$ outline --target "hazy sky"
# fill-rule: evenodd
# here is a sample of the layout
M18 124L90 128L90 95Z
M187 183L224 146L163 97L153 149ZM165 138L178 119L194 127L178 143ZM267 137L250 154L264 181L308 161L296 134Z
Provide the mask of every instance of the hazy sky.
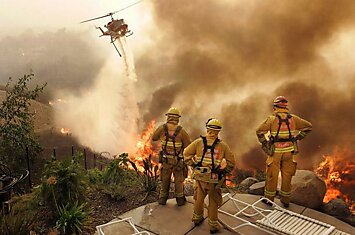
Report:
M16 73L22 74L32 68L37 78L48 83L47 90L55 97L64 97L68 104L54 105L57 128L64 127L69 128L73 134L82 144L98 151L107 151L114 152L132 150L136 143L136 119L138 119L137 102L132 90L135 83L125 78L123 59L119 57L110 43L109 37L98 37L102 33L94 27L104 25L111 21L109 17L81 24L81 21L101 16L121 9L139 1L136 0L106 1L92 0L66 1L52 0L34 0L4 1L0 0L0 81L5 82L8 76L16 77ZM131 47L136 57L150 49L148 43L154 43L154 27L151 10L150 1L143 1L113 16L125 19L134 35L126 39L130 53ZM69 89L63 92L62 88Z
M7 33L13 30L20 31L27 28L38 29L58 28L62 27L78 29L86 26L79 25L79 22L89 18L100 16L120 9L138 1L134 0L122 0L118 1L102 0L78 0L72 1L50 0L36 0L32 1L24 0L0 0L0 12L1 18L0 25L1 29ZM142 6L144 1L139 4L127 9L116 15L118 17L134 18L138 16L142 17Z
M109 17L83 24L78 23L84 20L97 17L118 10L139 1L135 0L121 0L117 1L107 0L78 0L72 1L50 0L35 0L31 1L25 0L0 0L0 38L10 35L16 36L30 29L34 32L39 33L47 31L55 31L62 28L71 31L90 31L90 35L97 36L101 33L95 30L94 26L102 26L108 22ZM136 49L144 48L144 42L148 42L146 33L148 25L151 25L152 18L151 13L150 1L143 1L115 15L114 18L123 18L128 22L129 26L136 35L130 39L132 44L138 44Z
M237 155L262 157L252 151L259 150L254 131L256 127L270 111L273 98L278 95L286 95L290 100L292 111L314 123L315 130L305 143L305 155L319 157L345 141L354 142L354 128L347 125L355 119L354 105L355 101L355 77L353 45L355 38L355 0L343 0L336 4L330 0L301 0L295 1L273 0L197 0L191 1L171 0L146 0L114 16L126 20L134 35L127 39L127 46L133 53L138 80L136 84L137 92L132 91L138 103L140 119L147 123L152 120L163 121L164 114L170 106L180 107L183 114L183 124L194 137L202 133L205 120L213 115L226 124L222 134ZM99 38L100 32L94 28L108 23L109 18L82 24L78 22L118 10L136 2L135 0L85 0L70 1L48 0L0 0L0 77L14 76L15 72L33 69L38 77L46 80L53 87L70 87L75 91L84 85L91 87L106 76L104 69L111 65L118 70L123 68L120 64L121 60L107 38ZM37 35L26 33L29 28ZM337 130L327 131L334 126ZM344 114L339 120L338 113ZM335 116L327 118L330 114Z

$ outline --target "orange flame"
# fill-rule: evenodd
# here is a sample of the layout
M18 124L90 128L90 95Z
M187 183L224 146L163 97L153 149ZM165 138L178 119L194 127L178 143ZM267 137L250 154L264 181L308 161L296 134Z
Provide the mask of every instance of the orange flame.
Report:
M326 203L333 199L338 198L342 198L349 206L350 209L354 214L355 210L355 195L354 191L355 187L355 165L354 158L355 152L351 152L346 150L341 152L337 151L332 155L326 156L323 157L323 161L321 162L315 172L325 181L327 188L326 194L323 200L324 203Z
M59 99L49 101L48 104L52 106L56 105L58 103L70 103L68 101L60 98L57 98Z
M152 158L152 162L153 166L157 165L158 163L157 159L158 153L156 149L153 146L151 137L152 137L155 127L156 123L153 119L147 126L145 130L142 132L138 138L138 141L136 145L136 149L134 155L130 160L134 162L140 172L143 172L144 170L143 160L148 158L151 154Z
M226 184L228 187L235 188L237 186L235 180L234 182L235 175L231 174L233 175L229 176L226 177L227 181L226 179ZM235 173L234 171L233 173Z
M70 134L70 129L66 128L61 128L60 132L63 134Z

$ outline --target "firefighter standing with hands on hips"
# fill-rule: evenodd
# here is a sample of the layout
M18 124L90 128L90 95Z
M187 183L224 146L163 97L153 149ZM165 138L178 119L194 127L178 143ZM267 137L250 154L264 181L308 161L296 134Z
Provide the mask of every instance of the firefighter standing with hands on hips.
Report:
M297 163L294 161L294 157L298 152L297 141L302 140L308 133L312 131L312 124L309 122L289 112L288 107L288 101L284 96L279 96L273 101L274 113L267 118L256 130L256 134L264 152L268 155L266 162L266 182L264 196L270 200L273 201L276 194L279 172L281 169L281 178L282 178L280 194L280 200L285 207L289 207L291 192L291 180L293 175L295 175ZM263 200L264 203L273 206L271 202L267 200ZM268 139L264 136L269 133Z
M158 127L154 132L152 136L152 140L156 141L160 140L162 149L159 154L159 161L162 165L160 172L161 187L158 204L165 205L167 200L169 196L170 182L172 173L174 175L175 187L175 195L178 206L184 205L186 201L184 194L184 188L183 183L187 175L188 171L187 167L184 163L184 160L182 154L185 147L190 144L190 137L182 126L178 125L180 116L181 118L180 111L176 108L170 108L166 114L167 118L166 123Z
M193 169L193 178L195 179L194 208L192 220L196 226L201 224L203 220L204 199L208 193L209 200L208 211L208 223L210 227L210 233L216 233L220 228L218 221L218 208L221 206L222 202L221 186L225 183L225 175L229 173L233 170L235 163L234 155L227 144L218 138L218 134L222 128L222 124L218 119L212 118L207 121L206 126L207 131L206 136L202 136L194 141L184 149L184 159L187 165L191 166Z

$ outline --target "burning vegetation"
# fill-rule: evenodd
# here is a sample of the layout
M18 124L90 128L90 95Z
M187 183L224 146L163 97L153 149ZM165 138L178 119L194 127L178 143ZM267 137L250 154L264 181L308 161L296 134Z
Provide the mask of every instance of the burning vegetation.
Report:
M62 127L64 128L61 128L60 132L63 134L69 135L71 133L69 128L68 128Z
M348 151L346 150L342 151L336 150L332 155L324 156L323 162L322 160L315 172L325 181L327 188L326 194L323 201L326 203L336 198L340 198L344 200L348 205L353 214L355 213L355 163L354 158L355 152Z
M139 172L144 172L144 160L147 159L151 156L151 163L153 166L158 165L158 151L154 148L152 144L151 137L154 131L156 124L155 120L152 120L147 126L145 130L140 134L138 141L136 145L136 150L132 157L132 155L131 154L130 160L135 164Z

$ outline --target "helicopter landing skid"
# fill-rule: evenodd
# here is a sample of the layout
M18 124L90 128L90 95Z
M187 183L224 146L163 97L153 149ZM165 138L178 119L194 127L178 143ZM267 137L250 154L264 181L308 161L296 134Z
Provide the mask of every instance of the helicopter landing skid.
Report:
M128 31L125 36L128 37L134 34L133 33L132 31Z
M116 39L114 41L111 36L111 42L114 47L121 58L122 56L114 42Z

